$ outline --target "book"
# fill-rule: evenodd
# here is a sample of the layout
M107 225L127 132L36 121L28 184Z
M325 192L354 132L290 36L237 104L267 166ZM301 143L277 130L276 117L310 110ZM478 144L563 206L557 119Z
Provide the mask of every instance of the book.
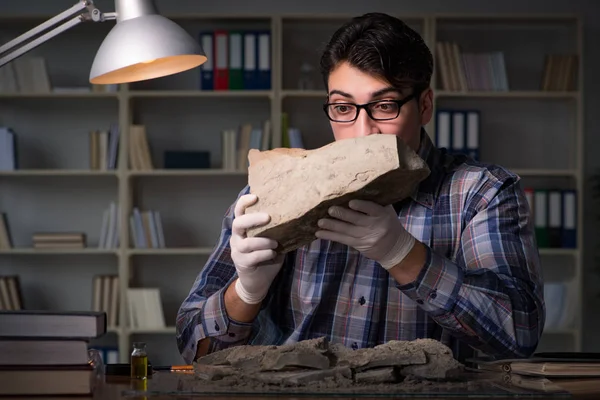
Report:
M92 365L84 365L54 366L34 366L8 367L0 366L0 395L88 395L93 393L95 385L95 372Z
M107 327L106 312L68 311L24 310L10 310L8 311L0 311L0 337L57 338L96 338L106 333Z
M474 364L476 369L487 371L494 371L527 376L538 377L585 378L600 377L600 353L564 353L557 352L553 353L538 353L529 358L521 359L513 359L495 360L484 357L478 357L467 360L467 362Z
M40 340L24 338L22 339L6 339L0 340L0 366L52 365L83 365L88 363L88 342L85 340Z

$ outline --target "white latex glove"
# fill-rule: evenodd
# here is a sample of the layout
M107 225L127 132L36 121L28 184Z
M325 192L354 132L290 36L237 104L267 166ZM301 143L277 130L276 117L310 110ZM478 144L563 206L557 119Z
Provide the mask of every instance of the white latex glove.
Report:
M245 214L246 208L258 200L256 195L247 194L240 197L236 203L234 211L234 219L232 225L232 234L230 240L231 254L238 276L235 286L236 293L241 300L248 304L256 304L261 302L265 297L272 282L282 266L284 258L283 254L279 255L273 250L279 245L276 241L268 238L246 237L246 230L252 227L264 225L270 221L270 216L266 213L260 212Z
M414 246L415 240L413 236L406 231L400 222L392 205L384 207L374 202L361 200L351 200L348 208L336 206L329 208L329 215L334 218L322 218L318 223L320 230L316 232L317 238L338 242L354 248L367 257L381 264L384 269L388 270L402 261Z

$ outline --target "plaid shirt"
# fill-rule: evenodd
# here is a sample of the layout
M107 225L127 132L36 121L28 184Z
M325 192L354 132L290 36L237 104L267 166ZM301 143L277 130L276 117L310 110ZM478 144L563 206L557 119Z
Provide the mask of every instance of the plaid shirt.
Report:
M392 340L413 340L419 338L434 338L449 346L458 360L473 356L475 348L496 358L529 356L535 351L545 323L545 309L539 257L527 201L517 176L498 166L481 164L461 156L451 156L436 148L423 129L419 154L429 165L431 173L410 198L396 206L400 220L407 231L427 246L427 260L415 282L400 285L377 263L345 245L320 239L287 254L281 271L274 281L257 317L252 323L240 323L227 318L223 293L236 278L236 271L230 255L229 242L233 217L233 205L226 213L218 243L180 308L176 323L178 349L187 363L194 361L199 339L211 337L209 352L240 344L283 344L322 336L354 349L374 346ZM248 186L239 195L249 193Z

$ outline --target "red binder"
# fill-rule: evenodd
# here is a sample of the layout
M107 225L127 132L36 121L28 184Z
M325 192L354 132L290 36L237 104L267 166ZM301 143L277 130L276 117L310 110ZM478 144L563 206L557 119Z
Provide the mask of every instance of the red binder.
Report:
M214 35L214 55L215 59L214 80L214 90L229 90L229 72L228 65L229 67L228 46L228 32L224 30L215 30Z

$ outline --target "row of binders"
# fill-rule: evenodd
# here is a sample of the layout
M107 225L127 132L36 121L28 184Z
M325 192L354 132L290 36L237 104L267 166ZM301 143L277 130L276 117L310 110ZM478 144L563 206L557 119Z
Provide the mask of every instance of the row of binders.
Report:
M435 132L435 145L439 148L445 148L451 154L465 154L477 161L480 159L479 145L480 135L480 112L477 110L464 110L440 109L436 111Z
M250 31L240 30L231 31L219 29L210 31L199 32L199 41L208 59L205 63L200 66L200 90L271 90L271 32L267 30L254 30Z
M577 192L572 189L544 189L524 188L525 193L533 216L537 244L539 248L577 248Z

